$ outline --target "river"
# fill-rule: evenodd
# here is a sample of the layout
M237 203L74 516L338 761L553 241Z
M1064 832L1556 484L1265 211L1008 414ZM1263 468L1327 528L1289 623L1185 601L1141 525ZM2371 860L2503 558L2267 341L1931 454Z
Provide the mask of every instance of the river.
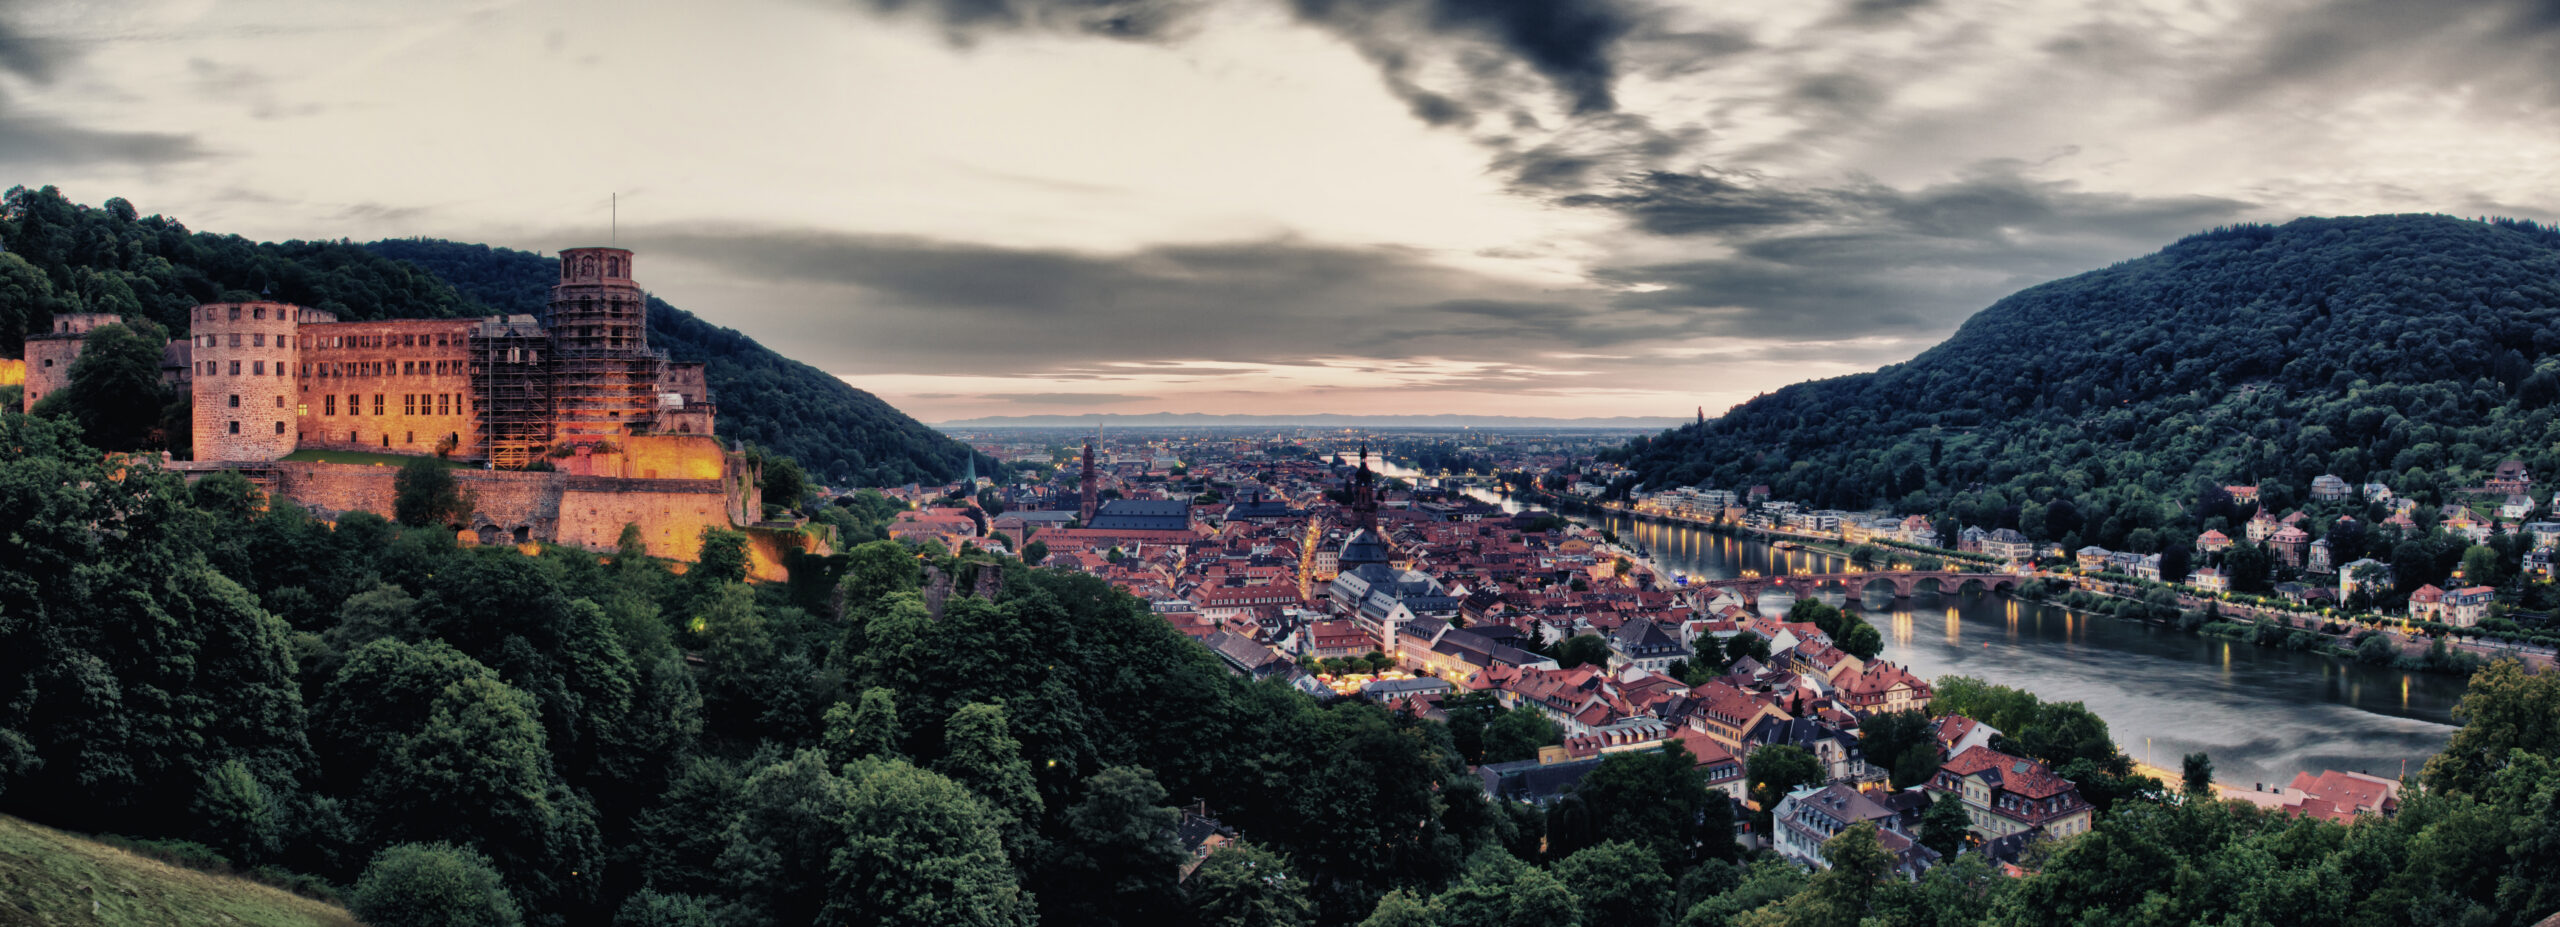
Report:
M1994 595L1942 596L1923 592L1907 600L1865 602L1865 614L1885 635L1884 657L1927 679L1957 673L2032 692L2046 701L2081 701L2107 721L2114 737L2133 759L2174 771L2185 754L2202 750L2211 756L2219 783L2238 787L2288 781L2296 771L2355 770L2386 776L2414 773L2445 744L2465 682L2453 676L2412 673L2191 634ZM1801 550L1780 552L1758 540L1614 516L1577 520L1615 530L1622 540L1643 545L1656 572L1688 575L1692 580L1734 578L1744 570L1830 572L1846 568L1843 558ZM1773 593L1759 603L1766 613L1783 613L1793 599Z

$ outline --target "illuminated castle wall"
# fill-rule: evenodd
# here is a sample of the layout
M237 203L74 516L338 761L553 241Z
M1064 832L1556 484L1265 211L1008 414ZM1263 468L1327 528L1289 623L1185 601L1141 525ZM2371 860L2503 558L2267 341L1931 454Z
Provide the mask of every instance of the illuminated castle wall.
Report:
M701 364L675 363L647 346L645 296L633 280L631 251L615 248L581 248L563 252L562 273L545 318L525 316L340 322L324 311L268 302L204 305L191 312L189 348L196 457L206 461L272 461L303 447L368 450L485 459L505 470L601 449L611 451L629 437L654 434L711 435L715 418ZM56 335L76 355L77 339ZM48 358L64 346L44 343Z

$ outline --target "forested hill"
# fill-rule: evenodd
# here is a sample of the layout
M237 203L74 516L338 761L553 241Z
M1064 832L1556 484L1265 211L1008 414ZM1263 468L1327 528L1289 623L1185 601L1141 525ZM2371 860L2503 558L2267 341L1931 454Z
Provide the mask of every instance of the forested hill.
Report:
M2266 484L2270 507L2298 503L2317 474L2383 482L2432 504L2508 457L2523 458L2537 474L2560 474L2560 433L2553 429L2560 369L2560 232L2530 223L2410 215L2322 219L2223 228L2186 238L2153 255L2021 291L1978 313L1945 342L1907 362L1864 374L1798 384L1741 404L1720 418L1635 441L1615 456L1639 472L1641 485L1771 486L1776 496L1847 508L1884 504L1969 525L2015 525L2038 537L2123 548L2129 533L2192 530L2185 508L2200 484Z
M144 216L120 197L94 208L70 202L54 188L17 187L0 202L0 350L14 355L25 332L45 330L53 313L109 312L146 320L183 335L187 308L205 302L269 299L332 310L345 320L452 317L538 312L557 273L556 260L522 252L437 241L393 241L364 246L342 241L262 243L231 235L193 231L169 216ZM797 459L814 478L840 484L882 485L955 479L965 468L969 450L868 394L807 365L789 360L746 337L653 299L649 337L678 360L704 361L720 414L719 433Z
M789 359L734 330L713 325L652 295L649 299L650 343L680 361L703 361L720 412L719 433L796 458L815 479L841 484L890 485L920 480L944 481L958 478L966 467L967 446L918 422L878 398L812 366ZM395 239L365 245L370 252L423 267L472 301L506 313L539 313L548 303L550 287L559 278L558 259L510 249L430 239ZM980 472L997 472L993 458L980 458Z

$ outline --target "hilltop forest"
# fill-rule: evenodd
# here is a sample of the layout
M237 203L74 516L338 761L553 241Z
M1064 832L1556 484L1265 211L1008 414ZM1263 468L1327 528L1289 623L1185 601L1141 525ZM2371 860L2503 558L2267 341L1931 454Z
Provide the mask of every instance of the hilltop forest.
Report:
M1776 497L1847 509L1882 506L1956 525L2016 528L2039 540L2150 553L2182 546L2208 527L2233 528L2242 516L2215 487L2257 484L2263 506L2279 513L2305 504L2315 475L2382 484L2419 503L2422 530L2450 506L2499 500L2464 493L2504 459L2520 459L2547 481L2560 473L2560 231L2527 222L2402 215L2236 226L2193 235L2149 256L2020 291L1975 315L1947 340L1909 361L1868 373L1797 384L1751 400L1714 419L1638 439L1608 456L1638 473L1617 488L1699 485L1735 489L1768 484ZM2362 543L2356 553L2391 559L2391 547Z
M45 331L55 313L110 312L184 336L187 309L200 303L268 299L331 310L344 320L469 317L505 313L539 314L558 272L556 259L504 249L427 240L398 240L359 245L343 241L253 242L237 236L191 231L174 218L141 215L121 197L94 208L70 202L54 188L15 187L0 202L0 350L16 354L25 333ZM840 486L941 482L959 478L971 453L965 446L922 425L870 394L652 297L649 321L650 343L679 361L704 361L723 435L796 460L815 479ZM995 472L993 459L980 457L981 472ZM168 421L184 422L183 408Z

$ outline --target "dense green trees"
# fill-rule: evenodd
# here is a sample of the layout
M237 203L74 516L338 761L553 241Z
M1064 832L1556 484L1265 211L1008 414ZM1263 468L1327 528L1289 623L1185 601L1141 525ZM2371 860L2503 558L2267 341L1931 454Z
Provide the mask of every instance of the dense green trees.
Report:
M816 922L1132 924L1910 924L2197 921L2403 923L2445 917L2515 924L2560 907L2544 875L2560 864L2560 747L2549 675L2493 666L2463 706L2464 729L2397 818L2344 827L2169 797L2122 774L2103 723L2083 708L1954 677L1939 682L1941 704L2005 727L2006 747L2056 763L2109 805L2091 834L2035 852L2042 872L2010 880L1963 854L1914 883L1880 878L1873 841L1845 834L1830 874L1738 859L1727 802L1679 748L1611 754L1551 813L1487 800L1466 761L1515 754L1554 733L1537 715L1451 698L1452 725L1239 679L1132 599L1092 576L1011 567L994 596L953 596L935 621L916 591L926 564L970 586L991 555L956 556L883 542L850 550L839 584L815 607L793 589L676 573L641 550L457 549L451 531L350 514L329 525L220 474L189 487L149 463L101 456L58 421L0 414L0 507L17 545L0 562L0 810L75 827L197 840L246 865L280 866L340 885L376 921L765 925ZM1822 774L1812 754L1775 745L1755 752L1745 774L1765 804ZM1206 811L1243 836L1184 874L1187 810ZM1870 718L1874 754L1927 754L1918 718ZM1920 840L1954 847L1963 811L1945 803L1924 811Z
M1698 859L1731 859L1733 855L1731 803L1721 791L1710 788L1693 755L1676 743L1659 750L1608 755L1550 815L1559 822L1549 826L1551 853L1570 853L1611 840L1632 843L1663 864L1685 865Z
M1757 823L1765 830L1772 812L1788 793L1808 785L1816 785L1824 782L1825 772L1820 759L1801 748L1785 744L1773 744L1754 750L1746 761L1745 777L1751 801L1758 806Z
M123 324L93 328L82 341L80 356L72 362L65 387L41 400L34 411L42 416L67 418L79 424L86 441L111 451L169 447L174 432L186 430L184 418L166 407L183 400L159 381L163 348L168 339L165 329L147 319L132 319ZM183 436L177 436L180 447L186 443Z
M1200 865L1183 884L1184 895L1191 901L1193 919L1203 927L1293 927L1313 923L1314 906L1306 896L1303 883L1290 875L1290 861L1284 856L1245 841L1221 848Z
M470 519L474 503L467 498L445 464L434 459L416 458L403 465L394 478L394 514L402 525L417 527L430 525L460 527Z
M385 849L366 869L349 900L350 911L379 927L510 927L521 922L519 909L504 889L489 860L473 852L447 844L400 844Z

